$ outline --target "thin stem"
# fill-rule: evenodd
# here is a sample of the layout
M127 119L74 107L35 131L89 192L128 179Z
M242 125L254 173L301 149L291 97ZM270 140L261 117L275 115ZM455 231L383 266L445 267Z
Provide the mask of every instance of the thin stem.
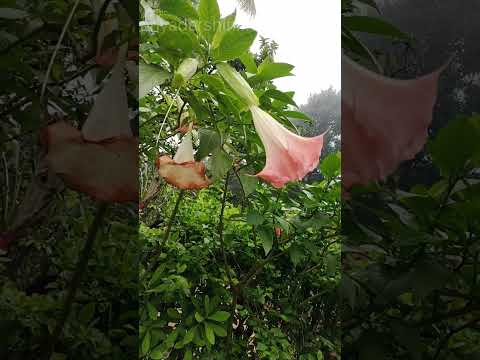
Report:
M82 276L86 271L87 266L97 234L101 226L107 210L107 204L102 202L98 207L97 213L89 230L86 242L83 248L70 284L64 304L62 314L55 327L53 332L48 341L43 356L43 360L49 360L54 350L56 344L61 336L65 324L69 316L76 294L81 282Z
M224 214L226 206L226 202L228 190L228 182L230 171L228 171L225 180L225 184L223 190L223 194L220 214L219 217L218 232L220 240L221 250L225 269L232 294L232 302L230 312L229 324L227 330L227 343L226 345L228 353L231 353L231 344L232 338L233 320L237 306L238 298L238 289L233 283L228 262L223 232L224 228Z
M181 190L179 193L175 206L168 223L164 238L160 246L160 249L163 249L170 235L174 220L175 220L177 212L178 212L179 206L185 194L185 190Z
M158 145L160 137L160 135L163 129L165 123L172 108L174 103L174 101L172 101L169 107L161 125L159 132L157 136L156 143L156 149L158 149ZM173 99L174 100L177 98L180 90L180 88L178 88Z
M230 286L233 288L233 285L227 259L224 238L223 234L224 226L224 213L226 205L226 201L228 189L228 180L230 172L228 172L226 176L225 183L223 191L223 195L220 216L219 215L218 233L220 238L220 242L223 260Z
M46 88L49 81L54 62L57 55L66 33L75 13L76 10L81 0L76 0L69 15L63 28L60 36L58 40L53 53L50 60L45 77L43 81L41 90L40 95L40 104L42 104L44 99Z

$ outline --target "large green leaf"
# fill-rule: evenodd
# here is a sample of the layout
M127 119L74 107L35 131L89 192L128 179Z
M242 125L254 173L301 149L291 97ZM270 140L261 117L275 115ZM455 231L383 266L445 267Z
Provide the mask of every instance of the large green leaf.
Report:
M206 157L221 145L221 140L220 135L216 131L203 128L199 130L200 145L196 154L196 160L200 160Z
M210 159L210 170L213 176L214 181L225 177L232 165L232 161L231 157L220 148L217 148L213 153Z
M214 50L214 56L217 61L223 61L232 60L240 57L248 51L253 43L257 35L257 31L250 29L244 29L232 28L225 33L217 49Z
M273 235L271 229L267 227L263 226L257 228L256 232L262 243L262 246L266 256L271 251L273 244Z
M355 31L362 32L394 38L395 39L408 40L409 36L401 31L391 24L379 18L366 16L344 16L342 19L342 25L349 29L351 31Z
M326 157L323 160L320 165L320 169L323 175L328 178L333 178L339 175L340 174L341 162L341 157L340 152L335 152L337 153L330 154Z
M211 320L219 322L224 322L230 317L230 313L225 311L218 311L207 318L210 320Z
M281 114L287 117L292 118L304 120L312 122L312 119L307 115L301 112L295 111L285 111Z
M215 34L217 30L220 19L220 12L217 0L200 0L199 9L199 21L198 25L200 34L209 42L211 43Z
M264 94L264 96L283 102L283 103L292 105L296 107L298 107L292 97L281 91L274 89L269 89L271 90L267 90Z
M258 69L253 56L250 52L246 52L241 56L240 57L241 62L243 63L245 67L247 72L254 74L256 74L258 70Z
M254 210L252 210L247 214L246 219L247 224L255 226L257 225L261 225L265 220L265 219L258 211Z
M219 336L220 337L225 337L227 336L227 332L224 327L221 326L214 323L209 323L209 325L214 331L215 335Z
M264 62L259 66L257 75L251 78L252 83L253 82L266 81L288 76L294 76L291 72L295 66L285 63L274 63Z
M177 16L179 17L183 17L197 19L198 15L196 9L192 6L191 1L185 0L160 0L160 7L162 10Z
M204 322L205 331L206 337L208 341L211 345L214 345L215 343L215 336L213 328L212 328L208 322Z
M258 183L258 179L256 176L245 174L239 174L239 176L244 193L244 196L247 197L254 192Z
M476 116L469 118L462 117L452 121L444 128L439 132L435 139L428 144L428 148L436 165L439 167L443 174L447 176L462 171L467 164L473 165L480 160L480 116Z
M164 70L160 67L155 65L147 64L140 62L139 65L139 97L141 98L143 97L156 86L161 85L170 79L171 74Z

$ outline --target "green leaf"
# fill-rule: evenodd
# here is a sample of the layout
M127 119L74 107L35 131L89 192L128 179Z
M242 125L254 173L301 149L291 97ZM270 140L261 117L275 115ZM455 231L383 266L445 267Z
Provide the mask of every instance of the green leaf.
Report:
M356 0L362 3L366 4L372 7L376 10L377 10L378 13L380 13L380 10L378 6L375 1L376 0Z
M227 336L227 332L224 327L221 326L214 323L209 323L209 326L213 329L215 334L220 337L225 337Z
M251 78L251 82L267 81L272 80L278 78L289 76L293 76L291 72L295 66L285 63L274 63L264 62L259 66L257 75Z
M219 134L215 131L203 128L199 130L200 145L197 152L195 158L199 161L206 157L221 145L221 139Z
M217 0L200 0L199 11L199 21L198 25L200 34L210 43L211 43L215 34L217 30L220 18L220 12Z
M220 148L217 148L213 153L210 159L210 164L211 172L213 176L214 180L217 180L225 177L232 165L232 161L231 157Z
M158 47L158 52L168 59L170 62L175 63L176 60L192 57L194 51L200 47L198 40L194 34L190 31L177 29L170 26L164 26L156 34L156 43Z
M233 13L220 20L220 25L225 31L231 29L233 26L235 22L236 18L236 9Z
M361 41L349 30L346 27L342 26L342 33L341 37L342 47L364 58L369 60L376 68L381 75L384 71L382 66L379 62L375 56L365 44Z
M255 210L251 210L247 215L246 220L247 224L255 226L260 225L265 221L264 217L259 213Z
M287 117L292 118L304 120L312 122L313 120L307 115L301 112L295 111L285 111L281 114Z
M192 342L194 338L196 327L196 326L187 331L184 337L183 342L186 345Z
M219 322L224 322L230 317L230 313L229 313L225 311L218 311L216 312L207 318L210 320L211 320Z
M323 175L328 178L333 178L339 175L340 174L341 164L341 157L340 152L336 152L336 153L329 154L321 163L320 165L320 169Z
M274 89L270 89L270 90L265 91L264 96L277 100L278 100L284 103L292 105L296 107L298 107L298 106L295 102L292 97L281 91Z
M475 116L470 118L459 118L452 121L445 127L441 129L435 139L428 144L428 149L435 163L440 169L442 174L446 176L460 172L469 164L472 165L472 161L480 156L480 142L477 140L480 139L480 116Z
M245 197L247 197L255 191L258 183L258 179L256 176L245 174L239 174L239 177L241 182Z
M384 36L396 39L407 40L409 39L409 36L404 33L391 24L379 18L366 16L343 16L342 19L342 25L349 29L351 31L355 31L362 32Z
M245 67L247 72L254 74L256 74L258 70L258 69L252 54L249 52L247 52L240 56L241 63L242 62Z
M220 20L214 36L212 42L212 49L216 49L220 44L226 32L231 29L234 24L236 16L236 12L235 10L232 14Z
M143 354L147 354L150 349L151 339L151 335L150 331L147 331L142 341L141 348L142 355Z
M186 0L160 0L160 8L164 11L182 18L188 18L197 19L198 15L196 9L192 5L190 1Z
M193 110L197 118L203 121L206 121L210 119L210 115L207 108L204 106L203 102L199 100L196 96L197 92L191 92L186 96L186 100Z
M171 78L171 74L161 68L161 67L140 62L139 65L139 97L141 98L143 97L156 86L160 86Z
M163 346L157 346L149 355L151 359L156 360L163 360L165 357L165 352L166 354L165 347Z
M81 312L80 310L79 319L83 322L81 323L87 324L91 321L94 315L95 311L95 303L90 303L88 304L82 308Z
M295 245L291 245L289 249L289 255L292 262L295 266L298 265L305 256L304 252L302 250L299 246Z
M208 341L211 345L214 345L215 343L215 335L213 329L208 322L205 322L204 324L206 337Z
M201 313L195 312L195 316L194 314L196 320L200 323L204 321L204 317L200 314Z
M157 316L158 312L154 305L149 302L147 302L146 306L148 315L151 320L156 320L158 315Z
M192 350L190 349L188 349L185 353L185 354L183 359L186 360L192 360L193 358Z
M257 234L262 242L262 245L266 256L271 251L273 244L273 235L271 229L262 226L262 227L257 228Z
M217 61L223 61L232 60L237 58L241 56L249 50L255 39L257 35L257 31L250 29L243 29L233 28L227 31L226 31L217 49L214 50L214 56Z

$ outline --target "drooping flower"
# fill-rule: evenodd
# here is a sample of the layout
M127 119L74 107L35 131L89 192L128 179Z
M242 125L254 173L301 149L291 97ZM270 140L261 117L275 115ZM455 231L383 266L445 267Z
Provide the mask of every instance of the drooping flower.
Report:
M245 79L234 69L229 65L225 63L220 63L216 65L219 73L227 83L235 92L248 106L252 114L255 128L261 139L265 147L266 157L266 164L263 170L257 175L277 188L281 188L288 182L302 179L318 165L320 156L322 150L324 134L315 137L309 138L302 137L293 133L280 124L270 115L258 107L259 101L253 90Z
M436 100L438 80L441 73L448 63L430 74L413 80L398 80L385 77L368 70L342 55L342 184L345 189L357 184L365 185L372 181L383 180L396 169L401 162L413 158L423 147L428 136L428 128L431 122L433 109Z
M308 138L297 135L287 129L278 122L270 115L256 106L251 106L250 110L252 114L255 128L265 148L266 156L266 164L263 170L257 175L277 188L281 188L288 182L302 179L310 172L318 166L324 140L324 134L314 137Z
M191 126L190 131L183 137L182 142L179 146L173 159L168 156L161 156L157 159L155 164L161 177L168 183L180 189L187 189L191 190L196 189L202 189L207 187L211 184L205 174L205 163L195 161L193 148Z
M123 76L123 60L116 64L111 77L106 85L98 96L92 109L81 131L66 122L58 122L47 127L42 134L42 140L47 149L46 161L50 169L62 178L66 185L75 190L86 193L98 200L110 202L123 202L138 201L138 139L133 136L129 125L128 112L125 84ZM126 51L124 46L120 59L124 59Z

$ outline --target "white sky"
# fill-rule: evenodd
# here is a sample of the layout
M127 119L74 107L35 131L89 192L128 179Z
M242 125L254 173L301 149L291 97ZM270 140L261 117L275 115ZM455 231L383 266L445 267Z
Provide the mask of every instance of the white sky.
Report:
M237 18L236 23L245 28L252 28L258 32L257 40L252 48L253 53L258 50L260 35L276 41L280 45L274 61L290 63L295 66L293 73L297 76L282 78L274 81L277 87L284 91L295 91L295 100L299 105L306 103L310 94L319 92L332 86L339 91L341 82L341 18L341 2L337 0L298 0L294 1L278 0L256 0L257 15L252 18L241 10L236 0L218 0L222 16L230 15L237 7Z

